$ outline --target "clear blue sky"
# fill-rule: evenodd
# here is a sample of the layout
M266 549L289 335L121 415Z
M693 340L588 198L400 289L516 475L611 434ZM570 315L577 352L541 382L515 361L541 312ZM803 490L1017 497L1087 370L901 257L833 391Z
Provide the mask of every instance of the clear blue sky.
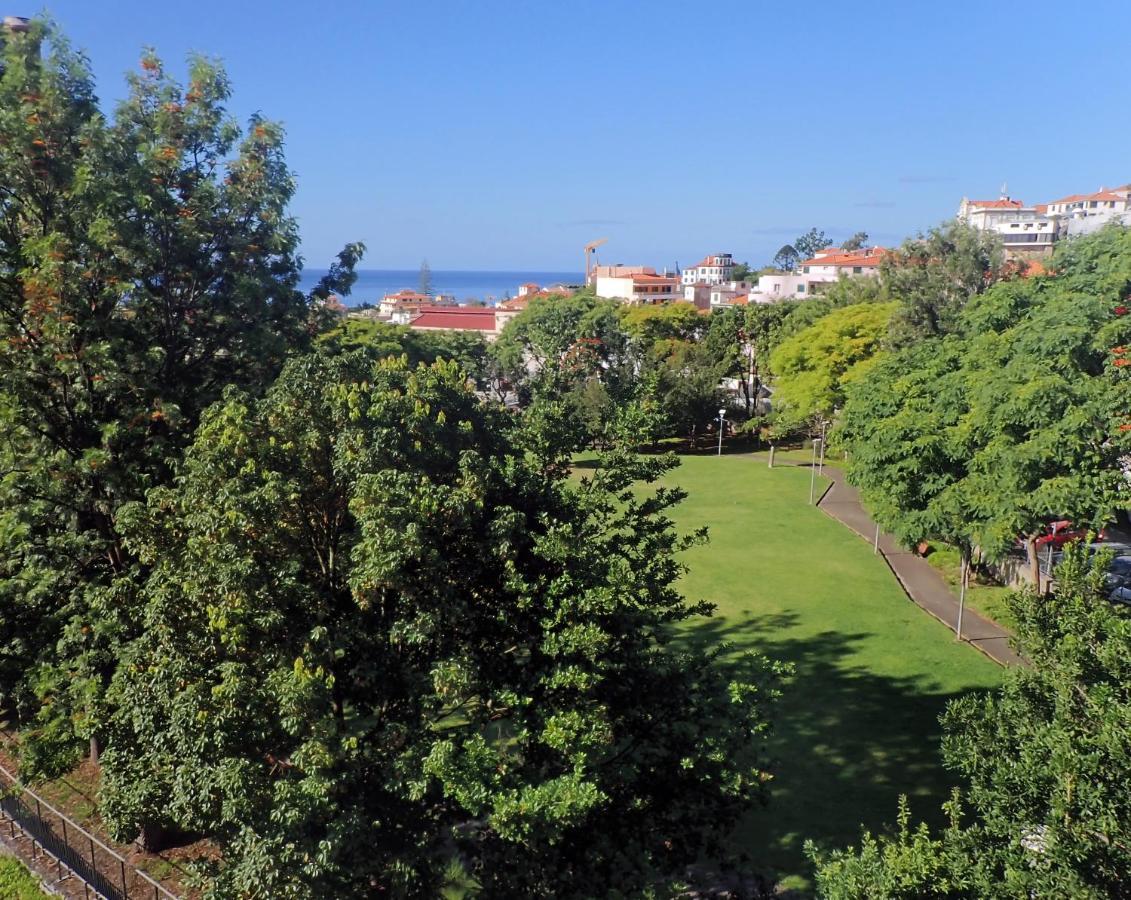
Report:
M468 0L393 2L56 0L47 9L92 59L104 103L120 97L123 71L136 65L141 47L152 44L176 72L190 50L222 57L235 86L231 110L241 118L258 109L288 128L288 160L300 179L295 204L308 266L319 267L347 240L367 242L366 268L414 268L427 256L433 268L580 269L583 243L608 236L601 261L684 266L717 249L762 264L783 243L813 224L839 239L860 228L885 244L953 215L961 196L995 196L1003 180L1014 196L1033 203L1131 181L1128 53L1121 48L1131 25L1131 4L1120 2L781 3ZM8 13L35 13L8 2Z

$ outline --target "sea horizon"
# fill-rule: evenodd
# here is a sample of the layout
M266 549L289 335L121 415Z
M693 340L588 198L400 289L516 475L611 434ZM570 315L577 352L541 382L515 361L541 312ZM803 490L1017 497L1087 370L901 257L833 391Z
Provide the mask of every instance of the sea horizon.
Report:
M431 286L433 294L454 296L459 302L472 301L494 303L517 295L519 286L525 283L535 283L542 287L561 283L580 284L584 282L584 274L580 272L542 270L456 270L432 269L431 274ZM341 299L346 306L356 306L366 303L376 304L387 294L403 290L417 290L420 286L420 269L397 270L393 269L357 269L358 278L349 295ZM310 268L303 271L300 286L303 291L309 291L325 275L327 270Z

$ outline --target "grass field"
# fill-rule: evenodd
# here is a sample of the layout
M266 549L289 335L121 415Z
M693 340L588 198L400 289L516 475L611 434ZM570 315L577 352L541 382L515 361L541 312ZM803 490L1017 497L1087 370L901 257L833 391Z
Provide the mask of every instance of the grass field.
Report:
M751 815L735 838L755 870L776 873L787 887L805 888L808 878L801 845L807 837L829 847L857 843L862 825L877 830L894 819L898 794L909 794L914 815L937 821L953 780L940 764L938 715L953 696L1000 683L1001 670L971 647L955 643L949 630L908 601L883 561L872 555L870 545L808 503L810 472L806 469L780 466L772 470L750 456L683 456L683 465L668 477L691 494L674 515L682 529L708 524L711 542L688 552L685 594L717 604L716 616L695 626L691 641L723 641L793 663L797 670L780 708L773 749L778 762L772 803Z

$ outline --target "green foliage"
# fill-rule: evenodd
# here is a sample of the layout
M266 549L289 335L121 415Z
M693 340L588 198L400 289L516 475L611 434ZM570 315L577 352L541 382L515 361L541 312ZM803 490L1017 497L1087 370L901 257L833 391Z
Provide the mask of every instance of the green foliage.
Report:
M37 21L29 33L7 40L0 88L0 429L0 694L24 724L35 723L26 740L32 760L64 766L85 737L98 736L101 693L117 664L120 646L141 627L131 600L136 563L122 542L117 520L121 506L169 479L203 412L229 384L256 390L276 375L289 351L304 348L320 320L311 300L299 292L296 224L285 212L294 184L282 156L282 128L256 115L241 129L224 111L231 88L221 67L193 57L186 88L169 79L156 56L146 53L111 121L98 111L88 65L52 27ZM351 244L335 268L334 288L344 288L362 248Z
M869 239L868 233L864 231L858 231L848 239L842 243L841 248L846 251L854 251L862 249L867 246Z
M1115 311L1131 282L1131 231L1108 229L1068 243L1055 259L1055 277L1003 281L970 300L954 325L959 333L925 340L891 354L849 391L839 437L850 451L849 477L860 486L879 521L909 544L927 537L944 540L997 557L1025 535L1034 564L1033 537L1047 521L1064 517L1099 527L1126 498L1127 485L1119 466L1128 438L1118 426L1126 420L1127 377L1111 350L1131 342L1131 327Z
M1103 577L1104 558L1089 560L1079 547L1070 548L1058 573L1057 591L1048 598L1023 593L1014 597L1021 647L1033 666L1013 668L999 693L954 701L944 717L944 754L949 766L967 781L962 800L969 811L962 822L956 801L951 805L952 823L938 838L930 838L924 828L909 829L906 811L901 809L899 834L895 839L866 837L862 849L815 856L821 896L830 898L913 897L1011 898L1046 897L1103 898L1124 896L1131 879L1131 796L1125 788L1131 773L1131 620L1125 610L1106 601Z
M832 245L833 241L821 230L813 228L797 238L792 245L801 260L805 260L811 258L819 251Z
M684 653L670 643L671 627L709 611L679 595L677 554L702 536L677 537L667 514L683 493L647 487L673 465L668 457L637 458L616 445L587 479L570 480L555 455L541 455L537 425L479 402L456 365L444 362L412 370L399 358L372 363L363 353L295 359L261 402L234 390L206 416L178 480L123 515L130 547L152 569L142 588L146 626L115 677L113 732L104 760L104 816L121 839L152 823L209 832L225 849L211 894L286 897L436 895L455 850L487 896L584 896L638 892L709 852L765 788L761 753L778 669L751 659L748 680L724 673L714 652Z
M881 276L891 296L901 302L900 312L893 324L893 336L899 345L920 339L957 331L959 318L971 298L985 291L1005 273L1002 246L997 236L954 219L904 242L901 247L885 255L880 265Z
M0 896L9 900L50 900L51 896L42 890L40 883L24 864L15 858L0 858Z
M845 392L852 381L861 379L875 363L896 307L893 303L880 304L858 304L835 310L780 344L771 356L771 366L776 374L774 399L779 427L793 427L818 418L829 418L844 404Z
M796 268L802 257L797 249L793 245L787 244L779 248L772 261L774 267L778 270L787 272L792 271Z

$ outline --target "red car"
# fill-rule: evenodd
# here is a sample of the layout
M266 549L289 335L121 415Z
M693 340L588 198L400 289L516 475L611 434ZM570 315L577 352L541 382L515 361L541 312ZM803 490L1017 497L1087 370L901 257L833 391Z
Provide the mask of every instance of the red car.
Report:
M1057 549L1072 541L1083 539L1087 536L1087 530L1076 528L1070 520L1059 520L1051 523L1045 527L1044 531L1035 541L1037 548L1046 548L1050 546ZM1095 540L1100 541L1105 540L1105 532L1101 529L1096 535Z

